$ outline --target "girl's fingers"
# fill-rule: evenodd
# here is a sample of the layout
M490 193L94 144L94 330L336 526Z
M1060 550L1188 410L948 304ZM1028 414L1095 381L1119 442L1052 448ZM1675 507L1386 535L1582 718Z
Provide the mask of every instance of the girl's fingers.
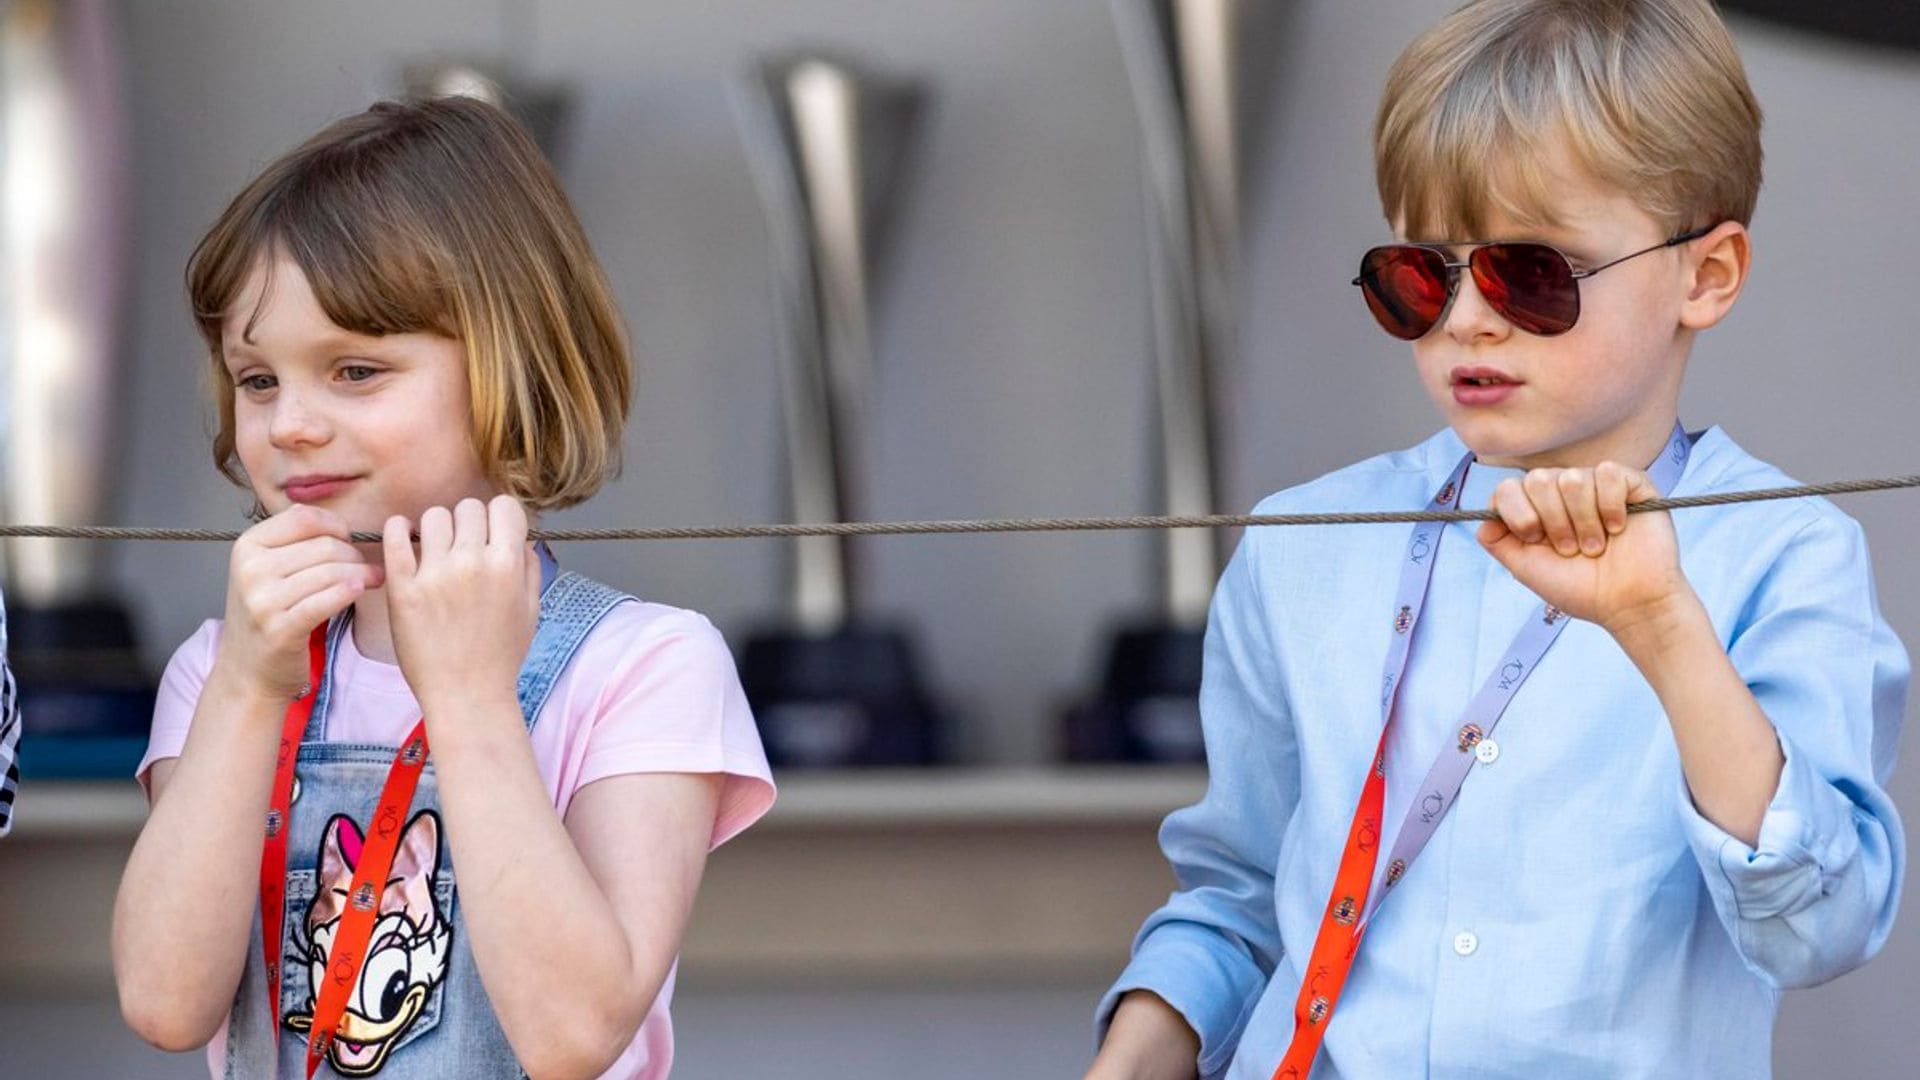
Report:
M1562 556L1572 556L1580 551L1572 522L1559 487L1559 470L1541 469L1529 472L1521 483L1525 494L1530 501L1541 525L1545 539Z
M366 564L366 556L351 543L330 534L314 536L282 546L261 551L255 564L260 570L280 576L286 576L309 567L331 563L352 564Z
M1560 500L1568 514L1579 551L1590 556L1597 556L1605 552L1608 533L1602 521L1596 495L1596 485L1593 471L1585 469L1568 469L1560 472L1556 479Z
M419 557L422 562L431 560L450 551L454 536L454 519L452 513L445 507L436 506L426 509L419 522Z
M369 588L375 568L332 563L304 569L274 583L248 598L247 611L254 624L270 634L283 633L304 637L319 620L296 614L307 610L308 602L315 596L332 593L343 593L355 598ZM342 604L328 611L322 618L328 617L346 606Z
M532 545L527 542L528 523L524 509L515 497L500 495L490 500L486 507L489 519L489 560L503 570L517 572L524 584L531 576L536 597L539 578L538 557Z
M1536 543L1545 539L1546 533L1536 506L1518 481L1510 479L1502 482L1495 488L1490 507L1497 512L1506 529L1521 541L1527 543Z
M324 623L353 604L366 591L360 580L350 579L336 582L304 597L286 612L286 620L290 626L302 627L301 636L311 633L312 628Z
M418 568L408 519L400 515L394 515L385 522L382 535L383 559L387 572L401 578L411 577Z
M282 547L263 549L237 547L230 569L231 583L251 610L284 608L287 604L275 598L288 580L317 569L336 568L346 570L366 581L369 588L377 587L383 578L378 569L370 564L362 553L346 542L329 535L311 537Z
M524 509L516 498L506 495L499 495L490 500L483 509L487 517L489 545L505 551L516 552L525 547L528 523Z
M476 552L489 546L489 508L477 499L468 498L460 500L453 510L453 533L450 548L456 550Z

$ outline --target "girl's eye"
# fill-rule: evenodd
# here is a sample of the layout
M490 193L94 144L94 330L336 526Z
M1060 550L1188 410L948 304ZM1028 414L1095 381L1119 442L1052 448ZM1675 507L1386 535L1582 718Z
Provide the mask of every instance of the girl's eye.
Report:
M271 389L276 384L272 376L263 374L253 374L240 379L236 384L240 388L251 392L262 393Z
M372 378L379 372L373 366L355 364L345 366L341 370L344 377L351 382L362 382Z

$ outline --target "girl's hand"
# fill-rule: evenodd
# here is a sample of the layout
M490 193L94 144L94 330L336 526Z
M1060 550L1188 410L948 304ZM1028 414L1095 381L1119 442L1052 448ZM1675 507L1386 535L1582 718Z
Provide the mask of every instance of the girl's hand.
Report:
M1677 543L1670 517L1666 512L1627 514L1626 505L1659 497L1646 473L1607 461L1592 469L1536 469L1520 480L1506 480L1496 488L1491 505L1500 518L1481 524L1478 541L1522 583L1548 603L1571 616L1598 624L1616 634L1627 625L1660 613L1691 590L1680 568Z
M216 662L263 696L290 699L301 692L308 678L307 642L313 629L352 604L364 591L381 586L384 573L349 542L349 526L339 515L312 505L295 504L246 530L235 543L230 558L228 597Z
M528 523L524 508L511 496L499 495L485 505L476 499L463 499L451 512L442 506L428 509L420 519L417 557L405 517L395 515L386 522L383 539L388 583L387 598L395 653L407 681L427 712L450 695L503 694L512 701L537 620L541 574L537 555L527 541Z

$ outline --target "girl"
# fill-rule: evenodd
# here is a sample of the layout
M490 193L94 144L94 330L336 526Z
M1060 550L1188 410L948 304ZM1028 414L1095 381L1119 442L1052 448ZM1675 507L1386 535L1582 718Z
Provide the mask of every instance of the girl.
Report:
M224 620L209 620L170 660L140 776L152 806L117 895L112 948L123 1014L142 1038L171 1051L206 1045L214 1076L310 1076L322 1062L340 1076L407 1077L662 1077L673 1056L668 1011L676 954L708 852L759 818L774 797L767 765L723 640L700 615L638 600L565 572L527 542L528 514L578 504L616 473L630 386L630 364L608 287L562 191L528 136L499 110L472 99L378 105L335 124L272 165L234 200L193 253L187 273L192 310L208 346L220 420L213 457L224 474L251 487L265 516L233 545ZM352 544L351 531L383 531L383 544Z

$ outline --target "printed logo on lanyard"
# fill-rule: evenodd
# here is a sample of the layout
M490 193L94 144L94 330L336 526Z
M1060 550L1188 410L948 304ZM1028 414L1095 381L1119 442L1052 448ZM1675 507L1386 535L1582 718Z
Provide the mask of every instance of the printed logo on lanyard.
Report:
M1382 731L1356 810L1325 914L1307 965L1312 977L1303 982L1296 1000L1294 1032L1287 1051L1273 1074L1274 1080L1305 1077L1313 1062L1367 926L1388 891L1400 883L1457 798L1468 772L1478 763L1490 764L1498 754L1490 738L1505 710L1568 623L1564 611L1543 602L1535 617L1527 620L1492 673L1469 702L1451 748L1444 747L1418 787L1393 843L1382 888L1372 888L1385 792L1385 751L1393 720L1395 690L1404 680L1414 635L1433 574L1436 552L1445 531L1437 522L1416 524L1403 565L1381 693ZM1692 447L1683 427L1676 424L1668 443L1648 471L1653 484L1661 493L1669 493L1682 475ZM1428 505L1429 510L1455 510L1473 457L1463 457Z

